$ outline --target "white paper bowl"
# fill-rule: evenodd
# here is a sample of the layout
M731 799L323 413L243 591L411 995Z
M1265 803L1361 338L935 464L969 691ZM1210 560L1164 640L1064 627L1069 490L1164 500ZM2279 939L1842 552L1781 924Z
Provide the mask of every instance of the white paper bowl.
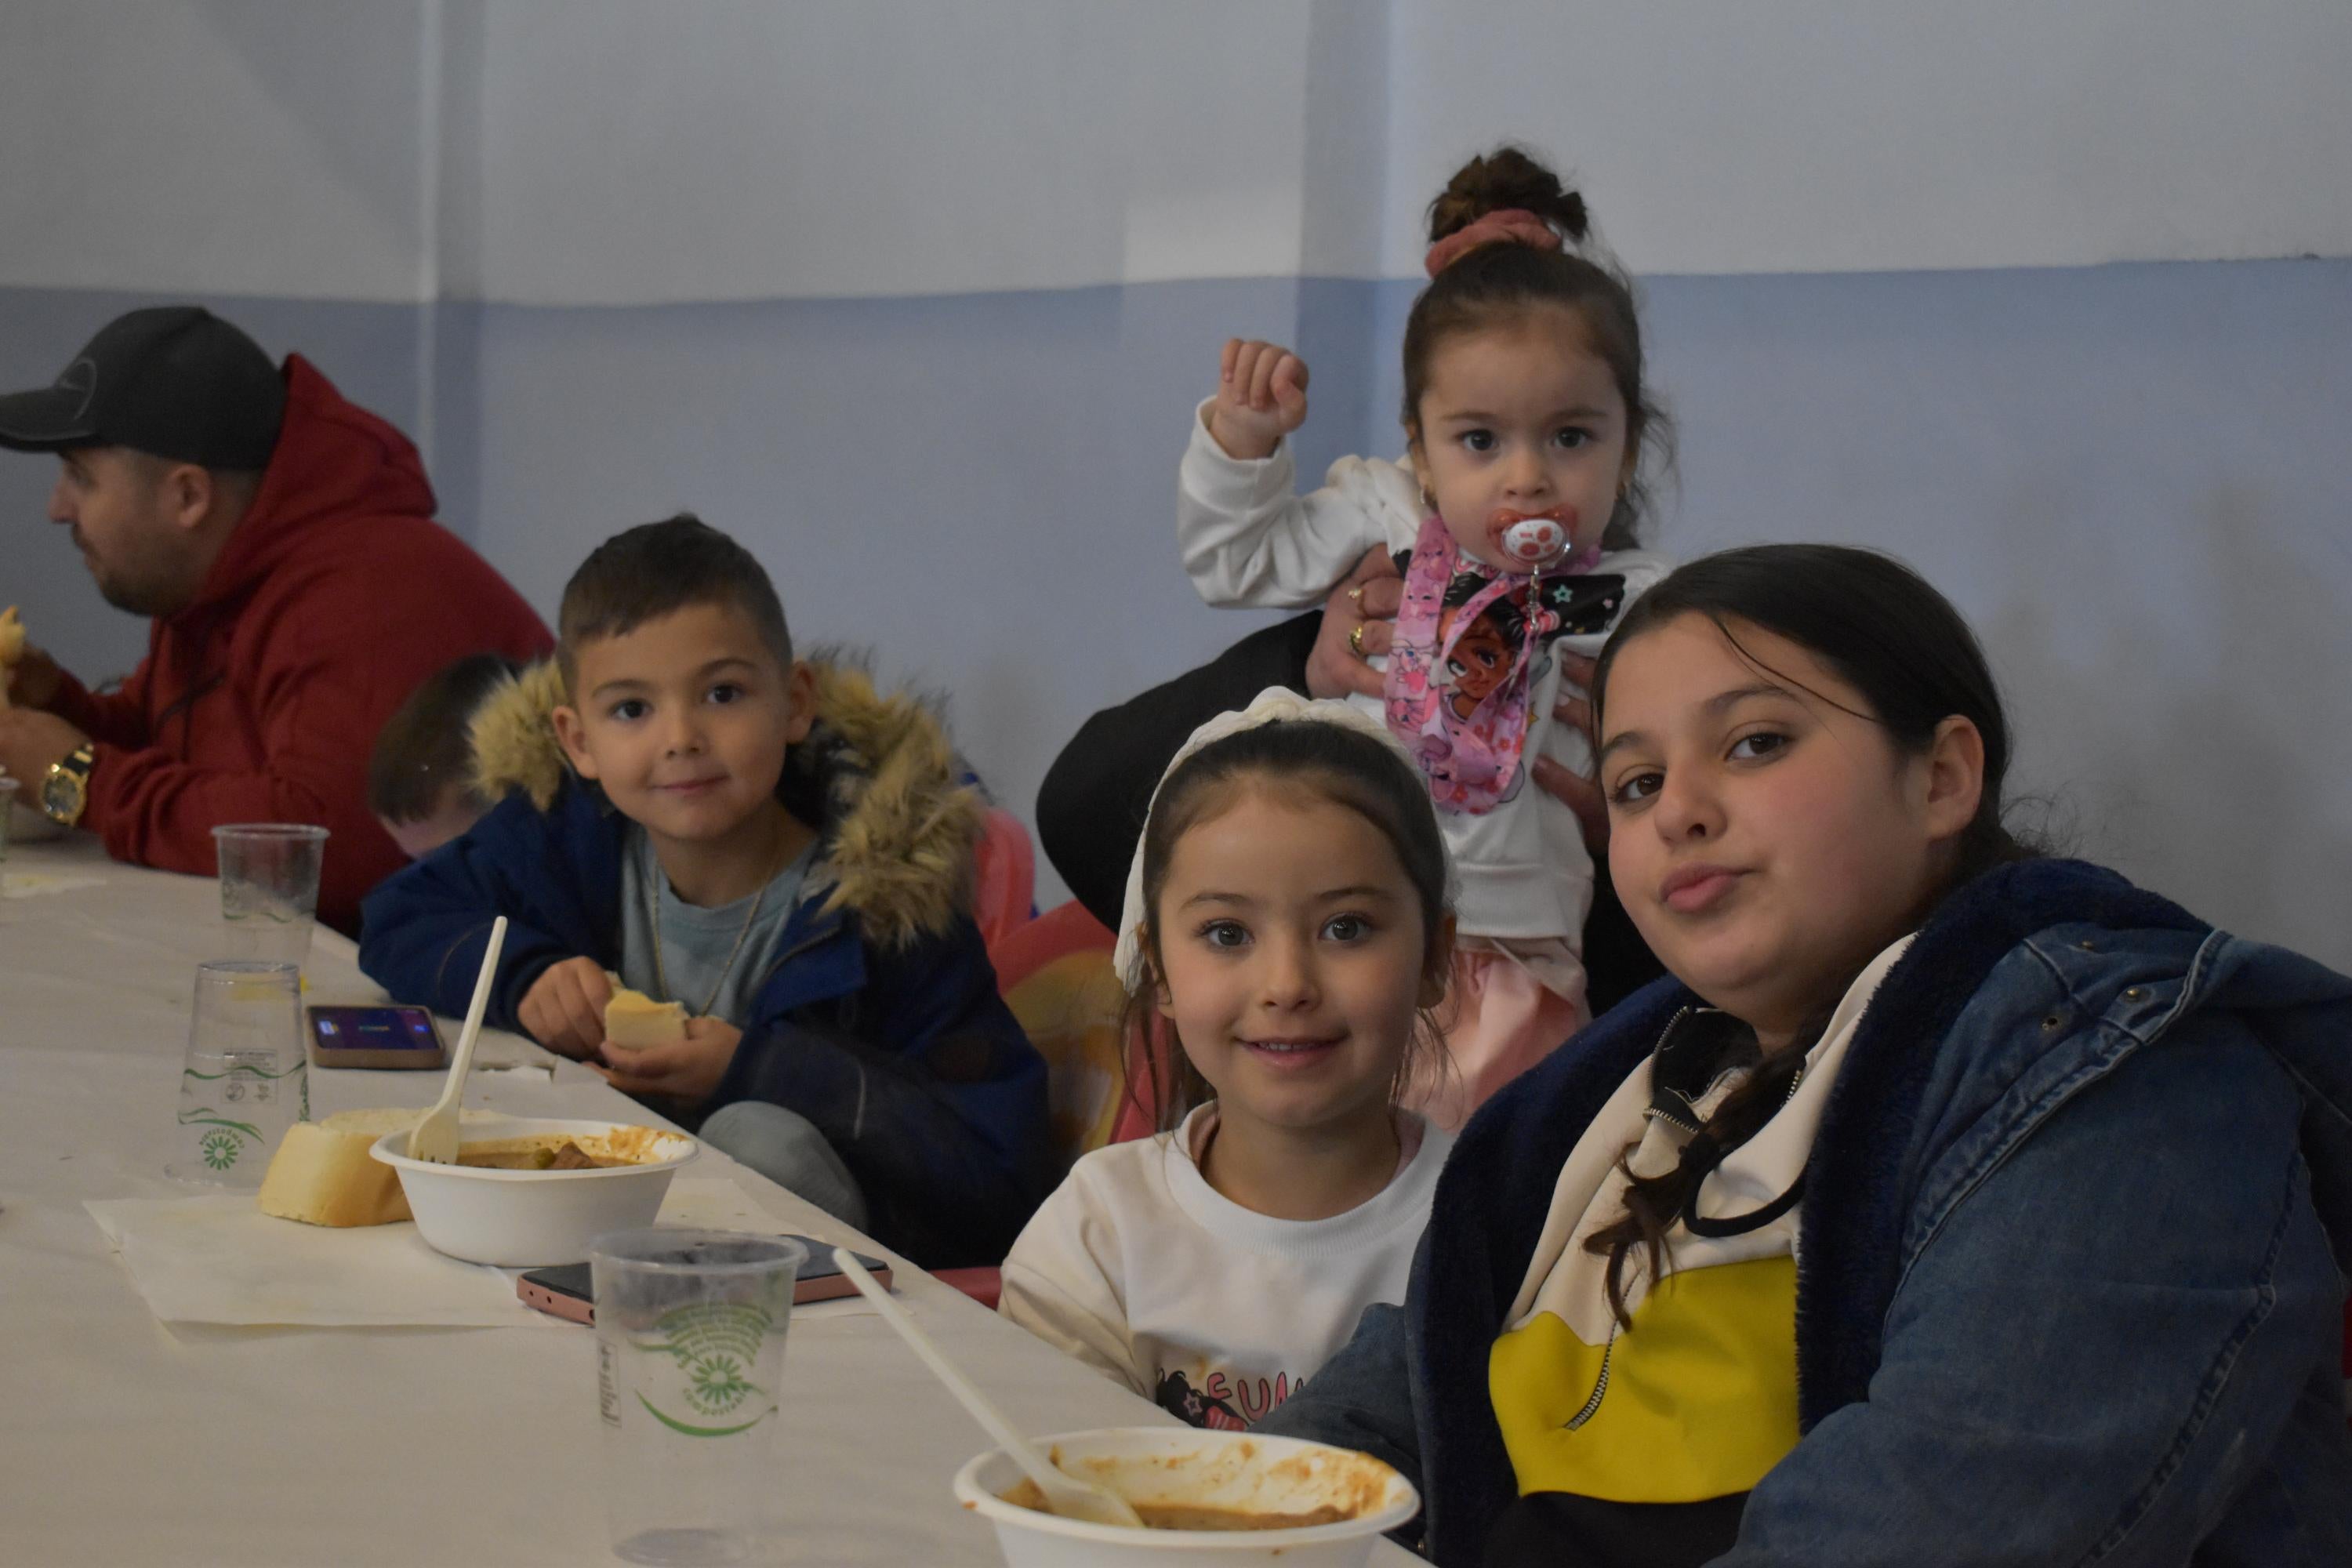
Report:
M606 1232L652 1226L677 1169L699 1155L700 1144L682 1133L659 1133L656 1147L661 1157L646 1163L568 1171L520 1171L441 1164L409 1159L404 1152L408 1132L404 1130L380 1137L370 1150L373 1159L395 1168L422 1238L437 1250L463 1260L509 1267L541 1267L584 1261L593 1237ZM467 1143L502 1142L542 1134L602 1135L630 1123L583 1120L515 1119L460 1129Z
M1137 1503L1165 1502L1273 1512L1303 1511L1326 1503L1358 1507L1357 1517L1326 1525L1259 1531L1137 1531L1060 1518L1005 1502L1001 1495L1023 1479L1017 1465L999 1449L971 1459L953 1479L954 1494L964 1506L992 1521L1009 1568L1168 1568L1178 1563L1226 1568L1244 1563L1278 1563L1284 1568L1361 1568L1379 1535L1410 1521L1420 1510L1419 1495L1404 1478L1369 1456L1299 1440L1172 1426L1103 1428L1037 1438L1036 1447L1058 1455L1063 1468L1082 1479L1099 1481Z

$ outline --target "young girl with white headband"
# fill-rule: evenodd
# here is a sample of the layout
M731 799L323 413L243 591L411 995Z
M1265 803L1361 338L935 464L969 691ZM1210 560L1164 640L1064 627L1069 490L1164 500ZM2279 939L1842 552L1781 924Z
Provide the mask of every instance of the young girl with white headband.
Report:
M1342 458L1316 492L1297 496L1286 437L1306 419L1307 366L1289 351L1262 342L1228 342L1219 392L1202 406L1181 471L1179 528L1187 570L1208 603L1244 608L1316 604L1374 545L1396 552L1406 580L1380 699L1357 699L1402 742L1424 776L1460 876L1460 929L1445 1033L1453 1073L1417 1084L1412 1099L1448 1126L1589 1020L1580 940L1592 896L1593 868L1573 811L1528 779L1538 755L1588 773L1590 747L1573 728L1551 721L1563 675L1556 649L1594 655L1628 604L1666 572L1668 562L1631 549L1644 498L1639 466L1663 432L1645 386L1638 316L1625 279L1580 248L1589 235L1584 202L1528 155L1508 147L1467 163L1432 206L1428 286L1414 302L1403 338L1405 462Z
M1026 1226L1003 1268L1002 1313L1197 1426L1244 1427L1283 1402L1347 1339L1368 1305L1400 1301L1450 1139L1394 1102L1433 1037L1425 1011L1444 995L1451 936L1445 850L1421 778L1385 728L1350 707L1276 689L1197 730L1162 778L1130 873L1118 958L1136 1024L1153 1013L1171 1021L1185 1066L1166 1116L1182 1115L1171 1131L1087 1154Z

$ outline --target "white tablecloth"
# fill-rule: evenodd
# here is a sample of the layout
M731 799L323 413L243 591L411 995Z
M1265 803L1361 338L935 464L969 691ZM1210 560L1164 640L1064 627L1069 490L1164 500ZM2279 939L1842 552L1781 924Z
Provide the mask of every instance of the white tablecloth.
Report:
M488 1329L230 1329L165 1325L154 1320L83 1205L87 1200L180 1194L160 1171L173 1115L194 962L208 954L218 904L213 882L110 865L85 835L55 844L13 847L0 876L96 878L95 884L0 900L0 1563L89 1565L562 1565L608 1562L592 1334ZM796 1321L787 1344L782 1461L772 1498L769 1562L917 1567L1000 1562L990 1529L952 1500L948 1479L986 1441L877 1317L841 1315ZM900 1269L901 1298L1022 1426L1035 1433L1171 1419L912 1268ZM485 1079L468 1101L522 1115L646 1117L583 1068L563 1062L552 1070ZM313 1072L314 1111L431 1100L437 1074ZM879 1248L713 1151L695 1173L730 1176L789 1229ZM379 999L356 971L351 942L321 929L310 963L310 1001ZM528 1042L499 1037L499 1058L552 1063ZM1415 1561L1382 1542L1378 1562Z

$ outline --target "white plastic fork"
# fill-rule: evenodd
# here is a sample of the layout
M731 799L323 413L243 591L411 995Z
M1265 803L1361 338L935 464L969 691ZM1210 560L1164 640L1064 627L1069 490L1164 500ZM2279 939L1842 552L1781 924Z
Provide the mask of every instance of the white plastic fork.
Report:
M1066 1518L1135 1529L1146 1528L1131 1505L1116 1492L1064 1472L1027 1440L846 1248L834 1250L834 1262L942 1383L1045 1495L1051 1513Z
M410 1133L406 1150L407 1158L432 1163L457 1163L460 1150L459 1108L509 923L503 914L495 920L459 1038L439 1100Z

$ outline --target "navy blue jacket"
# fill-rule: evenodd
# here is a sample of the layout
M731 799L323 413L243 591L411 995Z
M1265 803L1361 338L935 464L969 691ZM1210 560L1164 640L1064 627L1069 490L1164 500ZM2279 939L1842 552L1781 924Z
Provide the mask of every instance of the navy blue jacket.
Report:
M2231 938L2108 872L2075 862L2039 861L1997 869L1949 897L1879 988L1852 1045L1819 1130L1805 1189L1795 1309L1801 1441L1749 1494L1724 1568L1811 1565L2352 1563L2352 1457L2339 1375L2343 1263L2352 1259L2352 981L2288 952ZM1695 996L1668 979L1632 998L1498 1095L1464 1130L1439 1185L1404 1308L1371 1308L1354 1340L1261 1428L1370 1449L1419 1479L1430 1554L1444 1568L1476 1568L1494 1524L1517 1493L1487 1388L1488 1354L1527 1270L1564 1159L1601 1105Z
M876 1237L927 1268L999 1262L1053 1183L1045 1063L1003 1002L979 932L967 914L944 903L963 879L924 869L946 860L936 843L873 851L876 833L855 834L863 848L840 851L841 826L866 809L864 772L825 764L826 746L794 747L796 765L821 767L827 776L795 797L804 816L817 816L823 851L754 997L740 1047L702 1114L740 1099L769 1100L803 1115L824 1133L862 1186ZM594 788L562 776L543 810L519 788L465 836L383 882L364 903L361 968L399 999L462 1016L496 915L510 921L487 1017L494 1026L516 1029L520 1002L549 965L578 955L619 969L621 866L628 824ZM943 815L918 788L905 817L928 835ZM875 701L857 677L826 675L819 714L845 683L854 700ZM846 908L826 909L835 873L856 884ZM846 865L845 853L882 863Z

